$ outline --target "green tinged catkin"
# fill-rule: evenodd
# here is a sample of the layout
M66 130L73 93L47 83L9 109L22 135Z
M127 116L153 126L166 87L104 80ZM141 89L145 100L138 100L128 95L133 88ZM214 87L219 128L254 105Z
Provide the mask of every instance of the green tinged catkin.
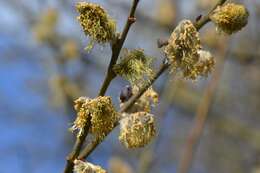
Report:
M187 79L196 80L199 76L203 76L207 77L209 73L211 73L215 65L215 61L213 57L210 52L201 49L202 47L200 41L199 34L194 26L191 21L187 20L182 20L178 25L172 33L168 41L168 45L165 47L164 51L171 65L172 71L176 71L181 73L183 78Z
M77 18L81 25L85 34L86 35L90 37L92 43L95 42L102 44L109 42L110 42L114 39L116 30L116 24L115 22L100 5L94 3L80 2L76 5L77 12L78 10L79 15Z
M240 30L247 25L248 21L249 14L248 10L244 7L244 5L232 3L227 3L226 5L220 6L214 11L210 17L210 18L215 25L216 25L218 30L227 34L232 34Z
M117 64L113 67L114 72L118 75L121 76L127 80L131 82L131 84L133 84L137 85L144 82L145 78L146 77L150 77L152 74L152 70L150 67L152 60L152 59L144 54L144 50L140 49L135 49L130 51L126 49L124 49L124 53Z
M127 148L136 148L143 147L149 143L153 138L156 134L155 123L154 117L152 114L145 112L138 112L129 114L125 113L123 114L123 118L120 122L120 132L119 139L122 144Z
M71 129L74 130L79 130L79 136L82 132L83 127L86 125L88 118L90 118L90 132L96 136L100 138L102 138L109 132L113 129L114 125L114 124L119 118L118 114L115 110L110 97L104 96L102 97L100 96L94 99L90 99L85 97L81 97L79 98L75 101L75 105L74 107L77 112L77 117Z
M106 170L105 170L101 167L88 162L84 162L80 160L75 160L74 163L74 172L77 173L107 173Z

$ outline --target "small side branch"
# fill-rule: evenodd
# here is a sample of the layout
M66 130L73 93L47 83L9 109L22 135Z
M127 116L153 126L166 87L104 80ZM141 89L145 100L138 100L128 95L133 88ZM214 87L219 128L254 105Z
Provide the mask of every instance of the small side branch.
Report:
M79 136L78 136L76 141L71 152L68 156L67 158L67 162L66 166L64 170L64 173L71 173L73 170L74 164L74 160L76 159L80 152L82 146L84 142L90 128L90 118L88 119L86 124L87 124L83 129L83 133Z

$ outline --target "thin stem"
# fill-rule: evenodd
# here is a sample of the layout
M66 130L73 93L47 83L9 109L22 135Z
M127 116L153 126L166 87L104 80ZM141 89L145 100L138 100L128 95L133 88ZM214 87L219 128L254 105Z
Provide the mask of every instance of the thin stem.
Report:
M135 21L135 13L139 0L133 0L132 6L127 20L123 31L119 39L117 36L112 46L112 54L110 62L108 68L106 76L99 92L99 96L103 96L112 80L116 77L116 75L113 71L113 67L116 63L123 45L128 33L131 26ZM67 158L67 163L64 170L64 173L71 173L73 170L74 165L74 161L79 155L81 149L89 130L90 123L86 123L84 127L83 128L83 133L77 138L73 148L71 152Z
M64 173L71 173L73 171L74 161L76 159L80 152L81 148L88 133L90 126L90 118L89 118L86 123L87 125L83 127L83 131L81 135L77 137L77 139L70 154L69 154L67 158L67 162L66 166L64 170Z
M112 45L112 54L111 58L106 75L106 76L101 87L99 94L99 96L103 96L105 93L112 80L116 77L116 75L113 70L113 66L115 65L117 61L121 50L127 36L131 26L135 21L135 13L139 0L133 0L133 3L128 17L123 31L120 37L116 39Z
M126 111L135 103L137 99L139 99L146 90L158 79L160 75L168 69L170 65L166 63L163 63L157 73L152 77L150 81L145 84L138 92L137 94L133 96L125 103L124 107L121 108L120 112L122 112ZM93 142L88 145L83 149L78 158L81 159L86 159L95 149L99 144L103 142L104 139L100 140L101 139L96 138ZM207 15L200 20L194 23L194 24L198 31L199 30L206 24L210 21L209 18L209 17L211 13L214 9L212 9ZM215 6L213 7L215 8L219 7L218 6L223 4L226 0L219 0ZM115 122L114 128L118 125L118 121L116 124ZM104 138L106 138L106 137L111 131L106 134ZM198 23L200 24L197 24Z
M219 0L209 12L206 16L204 16L199 20L194 23L194 26L198 29L196 30L200 30L204 25L210 21L210 16L213 11L219 6L223 5L227 0Z

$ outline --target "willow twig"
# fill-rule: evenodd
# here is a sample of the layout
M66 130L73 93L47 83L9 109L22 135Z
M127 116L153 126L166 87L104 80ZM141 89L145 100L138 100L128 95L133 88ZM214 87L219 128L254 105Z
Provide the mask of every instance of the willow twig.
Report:
M126 111L131 108L131 107L142 95L161 75L164 72L170 67L170 64L164 62L160 68L143 87L139 90L137 94L133 95L124 105L120 110L121 113ZM103 142L104 139L111 131L102 139L99 139L97 138L91 143L84 148L80 154L78 158L81 159L86 159L95 149L99 144ZM226 0L219 0L216 4L213 9L211 9L207 15L203 17L199 20L194 23L194 27L195 26L197 30L199 30L206 24L210 21L209 17L213 10L218 7L218 6L223 4ZM118 122L116 122L114 128L118 125Z
M131 26L135 21L135 13L139 0L133 0L133 3L127 20L123 31L120 37L116 39L112 45L112 54L111 58L106 75L105 79L104 79L103 83L99 92L99 96L103 96L105 93L110 83L116 76L116 75L113 70L113 66L115 65L117 61L121 50L127 36L130 28Z
M105 93L110 83L116 76L116 75L113 71L113 67L116 63L120 52L124 43L128 33L131 26L135 21L135 13L139 0L133 0L132 6L126 23L123 31L119 38L117 37L115 41L113 42L112 47L112 54L105 79L103 83L99 92L99 96L103 96ZM73 170L74 165L74 161L79 155L81 148L84 143L84 142L89 130L90 123L86 123L84 127L83 126L83 131L81 135L77 138L73 148L71 152L67 158L67 163L64 170L64 173L71 173Z

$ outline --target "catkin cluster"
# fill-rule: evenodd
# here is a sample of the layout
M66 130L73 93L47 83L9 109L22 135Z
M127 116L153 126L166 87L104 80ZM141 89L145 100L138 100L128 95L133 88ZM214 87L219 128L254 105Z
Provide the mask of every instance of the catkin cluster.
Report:
M106 173L106 171L101 167L88 162L84 162L80 160L75 160L74 163L74 172L77 173Z
M207 51L203 50L199 50L198 52L199 56L199 60L197 62L193 67L188 70L183 74L185 78L188 78L193 80L197 79L198 76L203 76L207 77L212 71L215 65L215 60L211 53Z
M156 134L154 117L153 115L146 112L135 112L137 113L132 113L130 114L124 113L123 117L125 117L120 122L120 132L119 139L120 141L125 147L130 148L135 148L142 147L149 143L155 135Z
M184 78L189 79L196 80L200 76L207 76L211 72L215 65L215 61L212 55L207 51L201 50L202 46L201 47L200 41L199 34L194 26L191 21L187 20L182 20L173 32L168 40L168 44L165 48L165 54L166 54L173 71L179 70Z
M92 41L102 44L105 43L112 41L115 35L116 28L116 24L114 20L110 18L106 11L99 5L98 4L83 2L81 2L76 5L76 8L80 15L77 18L81 25L85 34L90 37Z
M120 57L120 59L119 63L114 66L113 69L115 73L121 76L132 83L133 84L143 83L142 81L146 75L147 78L148 77L150 77L152 73L152 69L150 67L151 62L151 58L147 56L144 54L144 50L140 49L137 49L129 51L125 49L124 51L125 51L122 57Z
M199 34L194 26L191 21L187 20L182 20L178 25L172 33L168 41L168 45L165 47L164 51L171 65L173 71L178 70L179 70L184 74L187 76L187 73L192 69L193 69L194 65L198 62L199 58L198 50L202 49L201 48L201 44L200 41Z
M227 34L231 34L236 32L242 29L248 22L249 13L247 9L243 5L231 3L227 3L226 5L220 6L214 11L210 17L210 18L216 25L218 30L223 32Z
M82 132L83 127L85 126L89 118L91 124L90 128L90 132L100 138L104 137L107 133L111 131L114 126L114 124L118 119L118 115L113 105L110 97L103 96L102 98L101 96L94 99L90 99L85 97L81 97L79 98L75 101L75 105L74 107L77 112L77 117L72 128L74 130L79 130L79 134L83 133Z

